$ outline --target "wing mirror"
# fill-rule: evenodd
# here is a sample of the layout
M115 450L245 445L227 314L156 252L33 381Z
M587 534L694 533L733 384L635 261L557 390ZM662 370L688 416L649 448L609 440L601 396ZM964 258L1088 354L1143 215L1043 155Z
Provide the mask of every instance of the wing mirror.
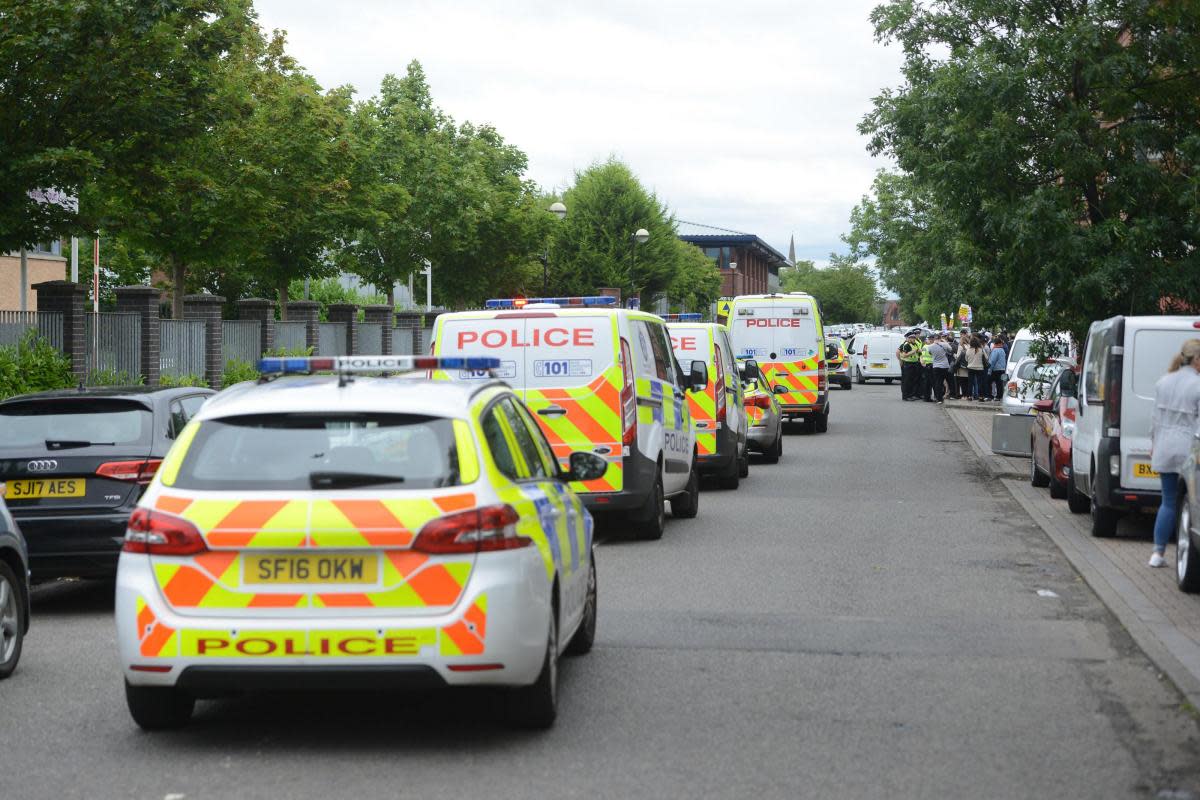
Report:
M789 391L787 387L782 385L778 384L773 386L772 390L774 394L785 394Z
M1032 410L1036 412L1049 413L1053 411L1054 407L1053 401L1049 399L1036 400L1032 405Z
M702 391L706 389L708 385L708 368L706 362L699 360L693 360L691 364L689 380L690 387L692 391Z
M747 360L742 363L742 376L745 381L750 382L755 382L760 378L761 374L760 368L755 360Z
M591 481L603 477L608 468L608 461L599 455L584 450L570 453L569 460L569 470L562 474L563 479L569 481Z

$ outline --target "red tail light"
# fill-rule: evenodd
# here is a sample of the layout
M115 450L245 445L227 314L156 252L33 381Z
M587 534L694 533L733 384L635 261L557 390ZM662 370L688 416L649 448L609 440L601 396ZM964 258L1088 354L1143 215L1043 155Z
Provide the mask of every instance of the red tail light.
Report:
M175 516L143 508L136 508L130 518L123 547L124 552L160 555L192 555L207 551L207 546L200 532L191 522Z
M818 358L817 365L817 386L818 392L825 390L827 385L826 364L824 360Z
M723 366L723 355L720 346L716 344L715 349L716 379L715 378L716 423L724 423L727 419L727 407L725 387L725 376Z
M767 395L756 395L752 400L752 405L759 408L768 409L771 407L771 397Z
M623 434L622 439L623 445L631 448L636 445L637 437L637 419L636 396L633 367L630 347L627 339L621 338L621 365L623 377L623 384L620 396L622 409Z
M861 354L864 359L866 359L868 351L868 345L864 344L862 349L862 353Z
M422 528L412 546L414 551L432 554L455 554L497 551L521 548L532 544L532 539L516 534L516 525L520 517L511 505L494 505L452 514L432 520Z
M95 475L121 481L135 482L142 485L148 485L162 462L162 459L145 459L147 460L111 462L101 464L96 470Z

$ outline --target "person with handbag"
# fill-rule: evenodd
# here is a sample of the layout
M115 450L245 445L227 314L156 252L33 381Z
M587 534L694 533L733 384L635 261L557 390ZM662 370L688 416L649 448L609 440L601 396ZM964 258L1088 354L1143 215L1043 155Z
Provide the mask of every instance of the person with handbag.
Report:
M1154 526L1154 544L1149 566L1155 568L1165 566L1164 555L1167 543L1176 526L1179 482L1179 473L1190 456L1193 438L1197 435L1200 424L1200 339L1191 339L1184 342L1179 353L1174 357L1168 372L1157 381L1155 387L1155 402L1151 423L1151 469L1160 474L1162 495Z

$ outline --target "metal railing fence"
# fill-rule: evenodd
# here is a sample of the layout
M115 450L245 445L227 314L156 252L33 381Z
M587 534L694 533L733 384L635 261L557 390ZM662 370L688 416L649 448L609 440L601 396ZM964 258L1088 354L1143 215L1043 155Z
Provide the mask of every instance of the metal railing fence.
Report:
M37 330L41 338L52 346L61 351L63 347L63 316L61 312L16 311L0 310L0 346L12 346L20 342L30 330Z
M275 349L290 352L303 351L307 346L306 322L302 321L278 321L275 326Z
M223 356L226 361L233 360L256 363L261 356L261 323L256 320L223 320L222 325L223 347Z
M141 321L137 313L111 313L103 312L99 314L86 313L84 324L85 364L87 373L104 372L122 375L132 381L136 381L141 372L140 365Z
M318 341L317 354L323 356L338 356L347 355L347 328L346 323L338 322L320 322L318 326Z
M194 376L205 377L206 344L205 340L206 324L203 319L161 319L160 324L160 371L162 375L177 377Z
M383 325L380 323L359 323L358 328L358 352L362 354L373 355L382 353Z

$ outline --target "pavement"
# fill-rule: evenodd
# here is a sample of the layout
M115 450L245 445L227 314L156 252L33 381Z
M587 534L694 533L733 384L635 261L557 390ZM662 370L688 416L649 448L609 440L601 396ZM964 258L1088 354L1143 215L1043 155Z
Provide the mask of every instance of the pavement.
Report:
M377 694L355 693L261 694L200 703L192 726L177 732L147 735L133 725L124 706L113 633L111 584L62 582L36 589L33 626L19 671L0 686L0 793L5 798L270 798L385 797L442 798L614 797L681 798L1200 798L1200 730L1193 710L1054 543L981 464L947 415L933 405L898 402L898 388L866 385L835 392L828 434L788 433L779 465L754 464L739 491L705 491L696 520L672 520L661 542L624 541L615 525L597 550L600 628L593 653L562 662L560 720L549 733L512 732L494 719L490 693Z
M1167 549L1168 567L1154 570L1146 566L1152 547L1153 515L1129 515L1121 521L1116 538L1102 539L1091 536L1089 516L1071 514L1065 500L1050 499L1047 489L1035 489L1028 482L1029 459L993 455L990 451L991 415L965 410L957 405L946 411L989 472L1000 479L1012 496L1052 539L1161 670L1174 682L1193 707L1200 708L1200 595L1182 593L1175 584L1174 550Z

